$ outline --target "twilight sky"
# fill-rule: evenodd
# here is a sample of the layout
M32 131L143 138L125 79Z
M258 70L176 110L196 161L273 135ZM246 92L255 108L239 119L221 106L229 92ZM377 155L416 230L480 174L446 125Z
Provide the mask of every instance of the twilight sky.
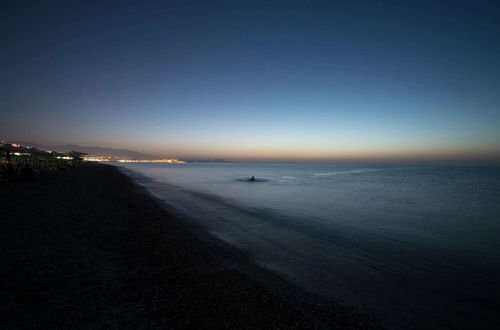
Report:
M283 160L400 161L429 161L500 162L500 1L228 1L9 1L0 3L0 139L32 141L45 144L75 144L125 148L171 157Z

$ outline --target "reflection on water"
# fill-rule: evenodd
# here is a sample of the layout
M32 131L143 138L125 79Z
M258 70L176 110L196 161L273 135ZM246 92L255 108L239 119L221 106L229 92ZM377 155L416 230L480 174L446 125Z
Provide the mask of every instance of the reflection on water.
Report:
M257 262L284 275L304 288L327 295L383 318L391 328L445 328L462 329L497 328L500 324L497 304L500 294L500 168L335 166L331 165L263 164L120 164L123 170L175 208L192 216L218 237L251 252ZM258 182L247 182L253 175Z

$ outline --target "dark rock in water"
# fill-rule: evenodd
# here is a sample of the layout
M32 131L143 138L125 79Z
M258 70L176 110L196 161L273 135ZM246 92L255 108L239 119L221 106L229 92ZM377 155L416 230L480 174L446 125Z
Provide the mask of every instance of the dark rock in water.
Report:
M249 177L251 178L240 178L236 179L236 181L245 182L266 182L269 180L261 178L257 178L254 176Z
M253 176L249 178L244 178L236 179L237 181L246 182L266 182L269 180L260 178L255 178L255 176Z

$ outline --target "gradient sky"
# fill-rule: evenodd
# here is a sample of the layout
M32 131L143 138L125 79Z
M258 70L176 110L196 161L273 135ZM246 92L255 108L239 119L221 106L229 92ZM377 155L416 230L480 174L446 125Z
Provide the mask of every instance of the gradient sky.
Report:
M500 2L496 1L207 1L2 1L0 8L1 45L0 56L0 139L25 140L46 144L75 144L125 148L171 157L288 160L458 160L483 162L500 161Z

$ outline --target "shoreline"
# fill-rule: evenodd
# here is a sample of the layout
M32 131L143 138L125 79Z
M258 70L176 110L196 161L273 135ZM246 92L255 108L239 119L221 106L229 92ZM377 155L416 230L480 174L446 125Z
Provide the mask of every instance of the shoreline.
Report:
M0 197L4 202L2 221L1 255L4 262L2 276L3 305L1 314L8 328L108 327L117 328L223 328L372 329L381 327L371 317L357 313L352 309L340 306L332 301L304 291L292 285L278 275L253 263L247 254L207 233L201 226L181 217L112 165L88 165L38 177L32 182L11 183L0 187Z

